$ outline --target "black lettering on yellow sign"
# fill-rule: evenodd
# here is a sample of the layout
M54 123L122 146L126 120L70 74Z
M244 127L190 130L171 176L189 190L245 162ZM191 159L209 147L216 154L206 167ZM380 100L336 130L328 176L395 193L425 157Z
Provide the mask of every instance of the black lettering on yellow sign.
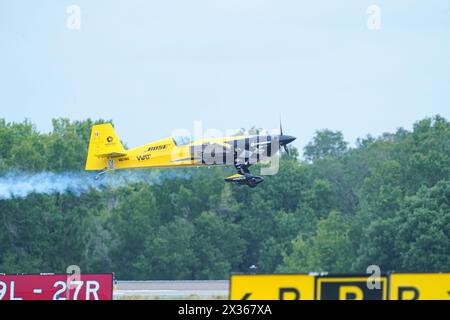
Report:
M243 299L248 300L258 299L279 300L382 300L388 299L395 300L423 300L450 299L450 273L423 273L401 274L393 273L388 276L363 276L355 275L335 276L331 275L321 276L295 274L239 275L232 275L230 279L230 299L235 300Z
M305 274L267 274L245 275L237 274L239 275L231 275L230 280L230 299L233 300L314 300L314 276Z
M450 299L449 289L450 291L450 273L404 273L406 274L398 273L394 273L390 275L390 293L389 298L392 300L446 300Z
M420 294L417 288L415 287L407 286L403 286L405 287L398 287L398 299L401 300L418 300L420 296Z
M279 291L279 300L300 300L300 291L295 288L280 288Z
M368 285L368 277L318 277L316 287L316 299L325 300L382 300L386 299L387 287L386 285L387 281L385 277L381 277L375 280L378 281L377 286ZM373 276L370 281L373 283Z

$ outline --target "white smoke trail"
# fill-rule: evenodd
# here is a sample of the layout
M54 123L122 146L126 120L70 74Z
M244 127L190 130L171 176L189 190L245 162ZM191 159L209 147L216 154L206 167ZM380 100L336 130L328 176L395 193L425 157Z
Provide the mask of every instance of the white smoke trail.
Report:
M182 174L174 171L142 171L137 170L133 171L107 173L98 180L95 179L96 173L74 172L59 173L47 172L30 173L18 172L10 172L3 176L0 176L0 200L6 200L14 198L23 198L33 193L50 195L61 194L68 192L77 196L93 189L98 190L103 190L104 188L115 189L134 183L142 182L149 184L159 183L164 178L186 177L186 174Z

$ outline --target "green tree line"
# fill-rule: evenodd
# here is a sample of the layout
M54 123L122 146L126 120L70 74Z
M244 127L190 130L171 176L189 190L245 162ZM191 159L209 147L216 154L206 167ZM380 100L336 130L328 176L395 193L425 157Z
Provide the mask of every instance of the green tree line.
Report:
M319 130L301 155L294 147L282 155L278 174L267 178L255 189L224 183L223 178L235 169L222 167L177 169L183 175L167 175L161 169L161 177L156 183L136 182L114 189L93 189L80 195L69 192L51 195L32 193L25 197L0 199L0 273L64 272L67 266L77 264L83 272L115 272L118 279L226 279L230 272L248 272L251 265L256 265L259 272L365 272L368 265L379 265L383 271L450 271L450 122L443 117L436 116L416 122L411 131L402 129L376 137L366 136L350 147L340 131ZM31 122L13 123L0 119L0 178L12 172L83 172L91 126L105 121L54 119L51 133L40 133ZM152 170L141 170L145 175Z

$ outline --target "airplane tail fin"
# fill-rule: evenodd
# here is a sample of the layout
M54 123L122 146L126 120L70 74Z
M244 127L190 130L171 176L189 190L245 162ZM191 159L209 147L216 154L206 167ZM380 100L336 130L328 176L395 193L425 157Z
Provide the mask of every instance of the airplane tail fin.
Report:
M88 170L103 170L108 168L108 162L109 158L119 157L126 155L126 151L124 148L110 123L95 125L92 127L85 169Z

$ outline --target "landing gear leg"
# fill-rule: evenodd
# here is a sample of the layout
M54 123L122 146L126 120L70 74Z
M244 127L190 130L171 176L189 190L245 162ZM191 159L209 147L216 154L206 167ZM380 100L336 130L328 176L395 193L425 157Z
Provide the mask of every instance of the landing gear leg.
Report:
M235 159L234 165L238 173L239 174L244 176L245 178L244 180L240 181L240 184L245 184L252 188L256 187L256 186L264 180L262 177L252 175L249 170L248 167L251 165L247 162L242 164L237 163L236 158Z
M96 175L95 180L97 180L101 178L104 174L108 172L113 171L115 170L114 161L113 159L108 159L108 168L106 168L100 172Z
M235 159L234 165L238 173L243 175L250 174L251 174L248 168L249 166L249 164L238 164Z

